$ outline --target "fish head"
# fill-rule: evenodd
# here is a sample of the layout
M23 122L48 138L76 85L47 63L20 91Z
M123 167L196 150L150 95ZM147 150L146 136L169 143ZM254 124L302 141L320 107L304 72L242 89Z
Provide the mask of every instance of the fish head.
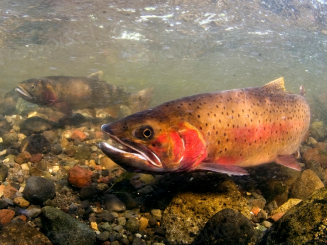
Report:
M129 171L153 173L165 173L185 171L194 167L206 156L206 149L204 140L202 134L193 126L187 122L176 120L173 121L168 117L162 115L156 118L149 116L145 113L140 112L129 116L116 122L102 125L101 129L111 137L121 148L116 147L104 142L100 143L101 150L111 159Z
M52 83L51 79L45 77L43 78L35 78L26 80L18 84L17 88L15 90L21 97L27 101L37 104L41 105L45 105L49 104L54 103L54 102L56 98L54 90L51 84Z

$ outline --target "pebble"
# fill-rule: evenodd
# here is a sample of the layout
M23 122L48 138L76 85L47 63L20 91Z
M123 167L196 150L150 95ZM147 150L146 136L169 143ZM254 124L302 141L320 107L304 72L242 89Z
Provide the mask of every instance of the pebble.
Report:
M92 171L88 170L89 169L82 168L78 166L75 166L69 169L69 177L68 179L71 184L76 187L80 188L91 185L92 181L91 180L93 174Z
M263 221L262 224L264 226L267 228L270 228L272 225L272 223L268 221Z
M0 182L6 181L4 180L7 178L8 174L9 166L8 168L5 164L1 163L0 164Z
M121 232L123 230L123 226L121 225L117 225L113 227L113 230L119 232Z
M124 217L120 217L116 220L118 220L118 224L124 226L126 223L126 218Z
M138 230L139 232L140 225L139 221L135 218L132 218L130 219L126 222L125 229L130 232L133 233L137 232Z
M118 167L118 165L109 158L108 157L104 157L100 159L100 164L101 166L109 171L114 169Z
M160 209L152 209L151 212L152 216L156 218L157 220L161 220L162 217L162 213Z
M154 191L152 187L150 186L146 186L138 190L138 193L142 195L142 194L145 195L143 194L148 194Z
M9 146L18 141L18 137L17 133L11 132L9 133L7 133L2 136L4 146L8 147Z
M31 158L31 154L29 152L25 151L21 152L15 159L15 162L19 164L25 163L28 162Z
M30 204L31 203L22 197L17 197L13 200L14 204L15 204L23 208L25 208L29 206Z
M85 133L79 130L75 130L72 132L71 139L75 140L78 139L79 141L83 141L88 137L84 134Z
M51 122L48 120L38 117L34 116L36 117L32 117L28 118L20 123L20 132L26 135L36 134L41 133L45 131L50 130L52 127L52 122Z
M114 195L110 194L107 194L104 196L106 209L110 212L113 211L118 212L122 212L126 210L126 208L125 204L121 201Z
M147 228L149 220L143 217L141 217L139 221L140 224L139 231L145 230Z
M1 210L0 211L0 223L1 225L5 225L9 223L13 218L15 215L15 211L14 211L10 209L3 209Z
M53 182L47 179L37 176L32 176L27 179L26 184L26 185L23 192L24 196L24 198L34 204L41 204L47 200L48 199L52 199L55 195L55 186Z
M114 222L114 221L117 217L111 212L109 212L105 210L105 211L101 213L96 215L96 217L100 219L102 223L103 222L107 222L111 223Z
M98 226L99 230L102 231L109 231L109 233L112 229L109 223L110 222L105 222L99 225Z
M123 214L123 215L126 219L130 219L135 217L135 213L134 210L126 210Z
M323 183L320 179L315 172L310 169L307 169L302 172L300 176L293 185L290 191L290 197L299 199L303 199L307 197L311 194L316 190L321 188L325 186Z
M20 145L20 150L21 152L26 151L33 155L33 154L42 153L47 153L51 150L51 146L50 143L44 136L39 134L35 134L35 135L28 136L22 140L21 144Z
M21 165L22 170L29 171L30 169L28 165L29 164L24 163L22 164Z
M109 238L110 233L107 231L103 231L105 232L101 232L101 233L97 235L97 238L98 240L103 242L108 240Z
M32 155L30 159L31 162L33 163L37 163L41 161L43 157L44 156L40 153L39 153Z

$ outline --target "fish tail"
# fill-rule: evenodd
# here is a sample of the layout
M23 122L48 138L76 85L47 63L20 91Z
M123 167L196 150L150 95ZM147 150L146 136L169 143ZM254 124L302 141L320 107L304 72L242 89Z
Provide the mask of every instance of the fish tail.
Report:
M132 113L134 113L148 109L150 104L153 97L153 88L148 88L135 93L131 94L131 96L129 97L127 105L130 109Z

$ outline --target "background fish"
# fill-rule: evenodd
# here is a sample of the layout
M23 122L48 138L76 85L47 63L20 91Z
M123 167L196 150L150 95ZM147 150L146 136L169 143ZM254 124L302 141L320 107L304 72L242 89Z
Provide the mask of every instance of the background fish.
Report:
M30 102L43 106L47 106L58 110L62 112L67 116L72 116L72 109L89 109L90 113L95 117L95 108L113 107L111 108L118 113L120 105L125 105L129 107L133 113L147 109L151 101L153 94L153 89L151 88L146 89L134 94L127 93L123 87L117 87L99 79L103 72L98 72L86 77L54 76L35 78L26 80L18 84L18 87L15 89L22 98Z
M120 149L104 142L99 145L102 151L119 164L131 171L159 173L175 172L197 170L206 170L238 175L248 174L244 167L249 167L271 162L275 162L297 170L301 169L293 155L299 148L300 144L309 128L310 120L310 108L303 96L285 92L283 77L261 87L238 89L196 95L179 99L165 103L154 108L134 114L115 122L103 125L101 129L120 145Z

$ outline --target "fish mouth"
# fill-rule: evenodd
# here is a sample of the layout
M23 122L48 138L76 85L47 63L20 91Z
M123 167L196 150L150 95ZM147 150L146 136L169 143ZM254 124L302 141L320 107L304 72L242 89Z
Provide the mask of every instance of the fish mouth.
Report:
M24 99L28 101L34 101L35 99L27 90L22 87L23 86L18 85L17 89L16 87L15 90L18 94L19 93L20 96Z
M162 164L158 156L143 145L135 142L132 142L126 139L121 139L114 135L112 133L107 124L101 126L101 130L109 135L112 140L116 143L118 147L109 144L105 142L101 142L99 145L100 149L110 158L118 164L125 168L127 170L132 170L136 172L163 172Z

